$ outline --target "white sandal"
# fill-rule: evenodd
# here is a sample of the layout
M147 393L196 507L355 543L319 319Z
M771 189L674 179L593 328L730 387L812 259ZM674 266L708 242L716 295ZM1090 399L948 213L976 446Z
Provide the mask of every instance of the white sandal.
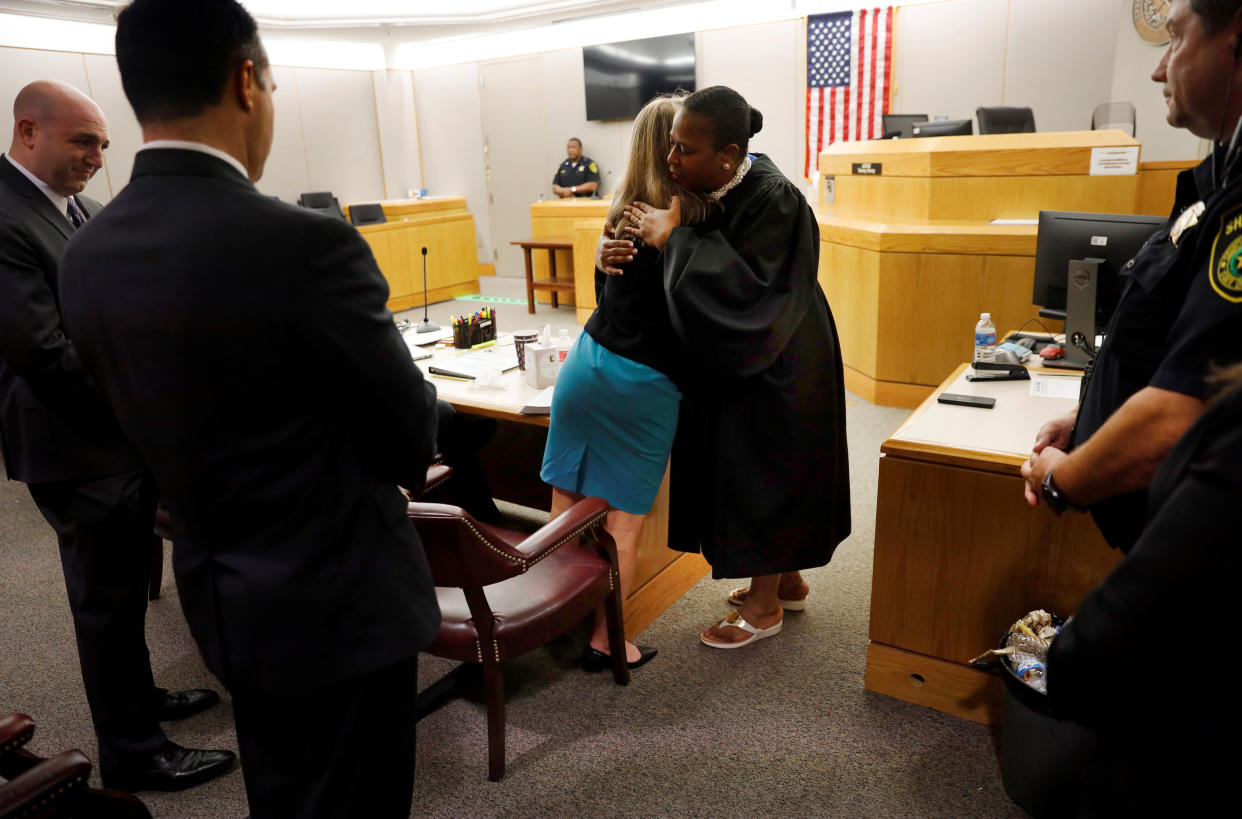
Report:
M785 611L800 612L805 611L807 604L807 598L797 599L784 599L778 597L777 602ZM748 585L747 587L739 587L730 591L727 597L727 601L733 605L740 606L744 603L746 594L750 593Z
M734 649L743 647L759 640L774 636L780 633L783 623L783 618L774 625L765 629L758 628L750 624L741 617L739 611L732 611L728 616L717 623L714 627L727 626L737 627L751 634L747 639L736 642L723 643L712 641L701 634L700 639L703 644L710 647L720 649Z

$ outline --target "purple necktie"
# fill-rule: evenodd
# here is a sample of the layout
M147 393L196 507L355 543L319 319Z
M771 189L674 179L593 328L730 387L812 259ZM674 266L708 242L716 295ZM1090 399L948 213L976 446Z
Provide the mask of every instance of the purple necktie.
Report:
M67 198L67 213L68 217L75 229L80 228L87 219L75 201L73 197Z

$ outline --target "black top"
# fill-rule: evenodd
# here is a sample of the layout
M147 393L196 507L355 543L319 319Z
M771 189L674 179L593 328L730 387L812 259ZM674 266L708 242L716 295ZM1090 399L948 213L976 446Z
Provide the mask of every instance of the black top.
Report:
M1075 444L1088 440L1127 399L1147 385L1200 398L1209 392L1204 380L1213 366L1242 361L1242 188L1237 184L1212 191L1211 156L1196 168L1179 173L1175 206L1166 224L1150 238L1126 267L1128 279L1099 354L1085 378L1074 436ZM1140 492L1106 498L1090 509L1106 541L1126 552L1137 538L1145 516L1146 493ZM1206 208L1194 224L1178 225L1178 220L1185 210L1201 200Z
M553 184L565 187L571 187L593 181L598 183L600 179L598 164L588 157L582 156L575 162L567 158L561 163L554 175ZM583 197L591 196L592 192L576 192L574 196Z
M603 286L597 288L598 306L585 325L585 329L597 343L614 353L657 370L679 384L682 377L680 369L685 359L683 348L673 329L665 299L662 260L654 248L640 247L633 261L623 266L624 275L605 276L597 269L597 285L599 276L603 276Z
M129 184L69 242L59 269L63 315L84 364L155 476L170 514L176 545L173 561L183 612L209 669L227 685L267 692L320 689L404 661L431 643L439 623L436 596L419 538L408 519L398 484L419 492L435 448L436 394L414 365L385 305L389 288L358 230L341 220L267 198L227 162L193 150L152 149L138 152Z
M1206 816L1231 799L1242 754L1233 740L1242 730L1242 712L1236 704L1242 657L1227 637L1234 621L1242 557L1239 545L1237 504L1242 494L1242 384L1213 403L1165 458L1149 489L1150 518L1132 550L1085 599L1051 646L1048 662L1048 695L1055 712L1101 731L1098 747L1085 776L1091 796L1091 813L1124 816Z
M818 281L819 235L816 218L799 190L764 156L758 155L743 181L721 199L722 209L697 226L674 228L665 247L664 266L670 315L687 357L687 373L671 474L670 547L685 551L701 551L718 577L755 576L824 565L850 530L849 479L846 449L843 370L835 324Z

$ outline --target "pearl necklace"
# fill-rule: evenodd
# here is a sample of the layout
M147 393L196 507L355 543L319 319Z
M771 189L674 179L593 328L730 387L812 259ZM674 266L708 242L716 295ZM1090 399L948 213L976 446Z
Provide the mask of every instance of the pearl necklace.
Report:
M718 201L731 190L740 183L750 168L752 164L750 157L746 156L740 165L738 170L731 180L723 186L707 194L707 198L713 201Z

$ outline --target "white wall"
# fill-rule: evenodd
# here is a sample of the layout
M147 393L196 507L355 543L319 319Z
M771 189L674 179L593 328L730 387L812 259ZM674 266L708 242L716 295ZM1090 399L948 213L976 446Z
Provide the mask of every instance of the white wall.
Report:
M587 121L585 110L585 84L581 48L542 53L544 96L546 103L544 112L547 144L540 161L546 178L545 195L551 197L551 182L557 165L566 158L566 145L569 138L576 137L582 140L584 154L597 162L601 175L600 197L610 196L614 191L623 171L633 121Z
M983 104L1002 104L1004 97L1006 35L1009 3L1002 0L952 0L944 3L900 9L898 17L898 36L895 42L898 63L897 86L893 95L893 112L922 114L959 119L973 119L976 106Z
M88 77L87 59L80 53L44 51L18 48L0 47L0 151L8 152L13 131L12 102L21 88L37 79L57 80L68 83L89 94L91 83ZM112 130L117 132L105 154L105 168L96 174L84 191L86 195L105 203L111 200L113 193L110 178L128 179L128 167L137 144L127 144L125 137L129 134L126 119L133 123L133 116L127 104L119 105L112 99L98 99ZM112 88L101 73L97 80L102 88ZM115 82L119 87L119 73ZM112 71L116 73L114 60Z
M274 67L275 137L259 190L292 202L302 193L312 190L332 190L342 202L379 200L386 196L385 173L378 120L376 72ZM13 125L11 104L18 91L28 83L42 78L67 82L94 97L108 119L111 143L105 154L105 167L89 184L84 193L103 202L110 201L129 180L135 153L142 144L141 131L123 92L114 56L0 47L0 150L8 150ZM418 173L409 174L408 146L416 141L400 130L412 125L413 95L408 72L395 72L405 77L409 113L395 104L402 81L400 75L393 81L398 90L385 92L393 101L385 112L393 138L394 196L404 196L408 187L417 187ZM415 148L413 164L417 168L417 153Z
M464 196L475 221L480 263L492 264L492 234L489 216L488 185L485 170L481 100L478 67L474 62L458 65L414 71L414 88L417 105L417 120L422 162L423 186L432 195L449 195Z
M764 124L762 131L751 140L750 151L758 153L767 153L790 180L802 180L804 148L802 124L805 114L805 34L802 18L761 25L704 31L699 38L699 87L725 85L734 89L763 114Z
M1204 154L1205 144L1191 134L1167 126L1161 88L1149 79L1164 47L1146 44L1133 29L1131 0L947 0L941 3L901 8L898 26L897 88L894 93L894 111L973 119L975 108L983 104L1033 107L1039 131L1088 129L1095 106L1106 101L1131 101L1137 108L1137 133L1144 161L1193 159Z
M1136 33L1131 20L1132 4L1127 0L1120 0L1120 9L1116 10L1118 22L1114 53L1114 66L1111 89L1111 99L1117 101L1130 101L1136 106L1136 137L1142 144L1141 158L1145 161L1180 160L1206 156L1209 144L1186 131L1170 127L1165 120L1166 109L1161 86L1150 79L1150 75L1159 61L1164 48L1146 43Z
M1011 0L1007 41L1008 51L1003 102L995 103L1034 108L1037 129L1043 131L1085 130L1090 128L1092 112L1097 105L1110 101L1114 64L1112 43L1116 41L1118 22L1114 0Z
M403 198L422 187L416 109L412 74L408 71L376 71L374 75L375 101L379 124L379 134L383 164L386 198Z

